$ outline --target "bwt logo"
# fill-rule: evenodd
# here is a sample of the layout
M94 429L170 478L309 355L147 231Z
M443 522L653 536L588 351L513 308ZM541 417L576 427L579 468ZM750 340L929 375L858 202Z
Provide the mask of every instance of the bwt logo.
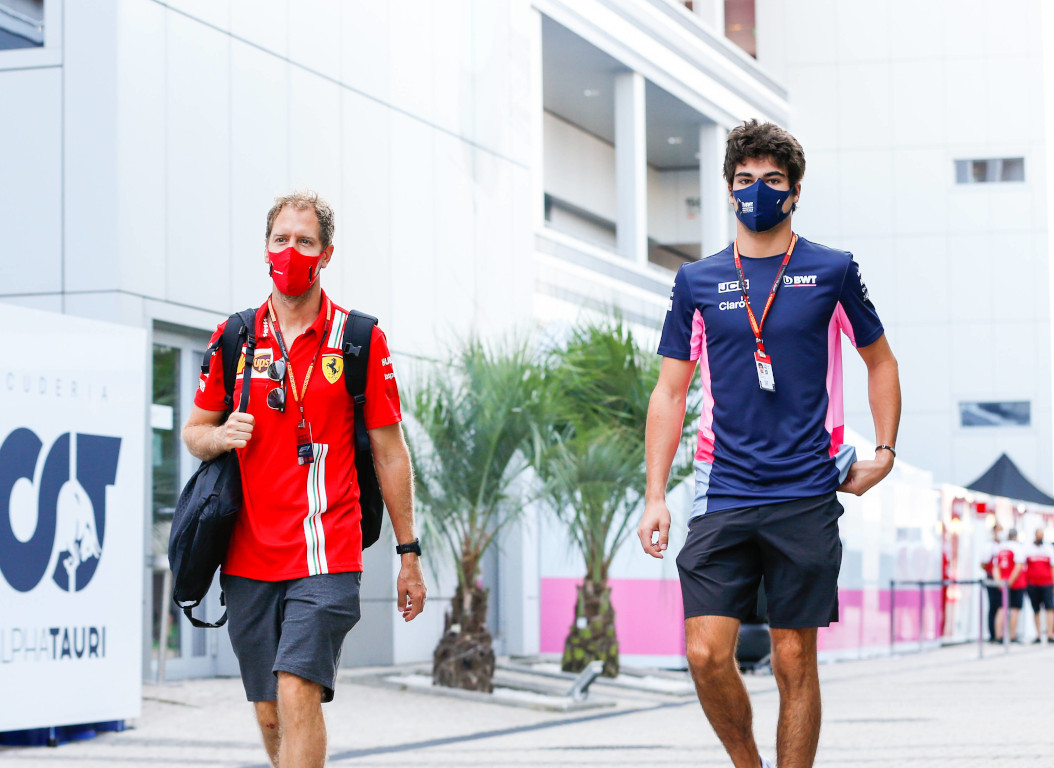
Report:
M95 435L66 433L59 436L48 451L37 479L37 470L43 444L34 432L26 428L18 428L11 432L0 446L0 572L15 591L26 592L33 590L50 570L53 579L60 589L71 592L82 590L93 577L102 553L106 519L106 488L115 482L121 438ZM26 511L34 506L34 490L36 511L35 527L25 522L33 516Z
M783 278L783 284L786 286L804 286L815 287L817 284L817 275L803 275L795 276L785 275Z

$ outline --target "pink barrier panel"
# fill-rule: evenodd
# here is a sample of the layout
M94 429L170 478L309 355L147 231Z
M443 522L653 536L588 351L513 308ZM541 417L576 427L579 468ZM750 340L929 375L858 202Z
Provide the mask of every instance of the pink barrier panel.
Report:
M679 581L660 579L611 579L612 602L616 615L616 628L620 654L684 656L685 651L683 620L683 610ZM577 589L583 580L568 578L542 578L541 583L541 618L540 649L542 653L562 653L566 636L573 621Z
M818 631L818 650L840 650L888 645L890 638L890 589L843 589L839 591L840 621ZM919 590L915 588L898 588L896 596L897 641L919 641ZM922 639L929 640L937 639L939 622L942 608L942 595L939 586L924 589Z
M616 612L616 628L622 654L684 656L683 612L679 582L675 580L650 580L614 579L611 583L613 604ZM819 630L818 649L822 651L845 650L888 645L890 634L890 591L886 589L844 589L839 592L840 622ZM573 619L577 588L582 579L562 578L543 578L541 584L541 620L540 649L542 653L562 653L565 639ZM896 596L897 641L919 641L919 589L900 588ZM925 589L923 593L923 639L932 640L938 638L942 596L940 587Z

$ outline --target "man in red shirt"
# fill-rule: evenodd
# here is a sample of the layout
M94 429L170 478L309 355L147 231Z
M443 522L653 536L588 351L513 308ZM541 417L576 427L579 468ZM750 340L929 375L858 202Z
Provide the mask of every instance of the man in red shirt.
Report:
M1054 642L1054 545L1044 542L1044 532L1042 528L1036 528L1034 542L1025 550L1027 590L1033 609L1037 636L1034 643L1042 643L1044 634L1041 628L1040 609L1046 610L1046 639L1048 643Z
M1023 605L1027 582L1026 583L1024 550L1018 539L1018 533L1015 527L1008 530L1008 540L1003 543L996 555L993 566L993 577L997 580L1007 581L1009 589L1009 633L1011 642L1019 642L1017 635L1017 628L1020 610ZM999 641L1003 640L1004 608L1000 609L996 622L996 636Z
M361 515L354 459L354 407L343 379L342 330L349 316L322 291L319 276L333 257L334 212L314 193L294 193L277 199L268 214L264 254L273 282L271 294L255 314L256 349L249 381L251 389L247 412L226 414L222 356L213 352L208 372L202 374L192 412L183 430L183 439L194 456L205 461L229 450L238 450L244 500L220 577L228 605L230 635L248 699L253 702L267 752L274 767L322 767L326 758L326 733L321 704L332 699L341 646L346 635L359 618L359 589L362 567ZM426 592L414 530L412 477L409 453L402 434L399 397L385 335L374 326L367 365L365 419L377 473L403 561L398 580L398 607L408 622L424 608ZM238 404L244 376L237 376L233 402ZM225 322L212 337L214 343L221 337ZM245 368L244 348L237 373Z

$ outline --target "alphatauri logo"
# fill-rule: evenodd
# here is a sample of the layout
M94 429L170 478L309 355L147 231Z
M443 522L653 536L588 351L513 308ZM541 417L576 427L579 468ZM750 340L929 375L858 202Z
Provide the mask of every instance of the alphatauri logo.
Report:
M8 434L0 447L0 572L11 587L20 592L31 592L49 573L60 590L71 592L82 590L91 580L102 556L106 522L106 488L115 483L121 438L88 434L64 433L54 441L40 465L44 444L32 429L18 428Z

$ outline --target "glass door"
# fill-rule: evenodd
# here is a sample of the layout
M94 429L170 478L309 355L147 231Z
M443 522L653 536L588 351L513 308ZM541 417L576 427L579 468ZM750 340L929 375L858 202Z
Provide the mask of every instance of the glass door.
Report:
M168 571L167 551L173 513L180 491L200 463L186 449L181 437L182 426L190 412L208 337L204 334L183 333L155 328L152 347L151 454L152 484L150 559L153 565L152 594L151 673L156 681L215 675L220 633L226 641L225 631L194 628L171 599L171 577ZM195 617L213 621L222 616L217 579L205 601L194 610Z

